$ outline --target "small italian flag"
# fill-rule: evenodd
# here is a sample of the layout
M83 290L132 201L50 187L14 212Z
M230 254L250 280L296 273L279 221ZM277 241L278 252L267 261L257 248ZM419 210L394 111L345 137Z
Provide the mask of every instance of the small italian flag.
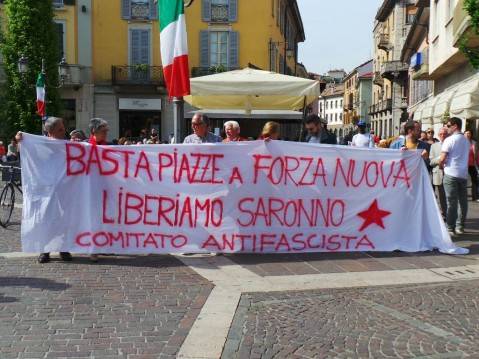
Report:
M188 53L186 25L184 10L184 0L159 0L160 45L164 77L169 97L182 97L190 94L189 66L188 65Z
M45 98L46 94L45 89L45 75L41 72L38 76L36 84L36 93L37 97L36 101L37 107L37 114L41 116L43 118L45 115L46 111L46 103Z

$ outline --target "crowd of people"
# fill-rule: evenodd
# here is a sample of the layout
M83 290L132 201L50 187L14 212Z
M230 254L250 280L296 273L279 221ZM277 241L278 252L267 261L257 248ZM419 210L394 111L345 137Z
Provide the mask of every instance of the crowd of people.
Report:
M437 196L441 212L451 236L464 233L464 226L468 208L466 187L469 175L471 179L471 199L477 202L477 181L478 173L476 168L479 164L479 154L476 141L472 140L472 131L461 132L462 120L453 116L440 130L436 139L433 130L421 131L421 123L411 120L404 123L399 136L385 140L379 140L373 131L366 132L367 126L362 120L357 123L357 133L346 139L346 146L369 148L390 148L404 151L411 150L419 150L431 177L431 183ZM240 124L236 121L228 121L224 123L224 138L211 132L208 116L197 112L193 117L191 123L192 134L188 135L182 142L188 144L221 143L230 143L248 140L240 135ZM80 130L73 130L69 135L71 141L85 141L95 145L107 145L160 144L157 130L153 128L148 135L146 130L142 132L142 138L134 143L123 137L112 143L107 142L109 128L106 120L99 118L92 118L89 124L89 136ZM316 115L309 115L305 120L306 142L314 144L326 144L337 145L337 140L333 133L327 130L327 125ZM64 140L67 138L63 119L56 117L49 117L44 124L45 135L53 139ZM268 121L257 138L267 141L280 139L281 128L278 122ZM0 146L6 161L19 160L19 145L23 137L20 131L12 140L7 152ZM40 263L50 262L50 253L41 253L38 259ZM59 255L64 262L72 260L71 253L63 252ZM89 257L94 262L98 261L98 255L94 254Z

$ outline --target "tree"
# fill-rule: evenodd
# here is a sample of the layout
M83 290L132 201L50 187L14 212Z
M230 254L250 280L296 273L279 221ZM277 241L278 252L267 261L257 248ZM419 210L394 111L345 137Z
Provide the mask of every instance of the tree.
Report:
M36 96L35 85L37 77L41 70L42 58L45 62L45 69L47 76L46 88L47 94L47 114L52 115L57 114L60 107L60 100L57 87L58 81L58 61L59 57L58 34L55 28L52 0L5 0L5 13L6 23L5 30L1 38L0 49L3 56L5 73L7 79L4 91L4 105L1 122L2 137L6 138L10 137L18 130L34 133L39 133L41 128L41 119L36 113ZM18 71L18 60L23 54L28 60L28 72L22 75Z

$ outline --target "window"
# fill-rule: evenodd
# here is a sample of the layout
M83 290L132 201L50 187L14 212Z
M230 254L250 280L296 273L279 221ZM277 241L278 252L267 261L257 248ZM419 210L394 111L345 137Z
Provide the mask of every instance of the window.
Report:
M228 32L222 32L211 31L210 34L210 66L219 66L228 67L228 55L227 57L228 51Z
M341 123L343 119L343 115L341 112L340 114L340 119Z
M229 1L227 0L211 0L211 21L214 22L228 22L229 18L228 15L228 11Z
M328 109L328 101L325 101L325 109Z
M64 57L66 57L65 52L66 43L65 28L65 23L63 22L56 22L55 25L58 36L58 42L59 50L58 55L59 55L58 59L59 61Z
M52 2L54 7L56 8L60 8L64 6L64 4L63 0L53 0Z
M141 20L157 20L157 6L154 0L122 0L122 8L121 10L122 14L122 18L128 20L132 19Z
M335 104L335 108L338 108L338 102L336 99Z
M335 117L335 121L337 121L338 114L336 112Z
M341 98L340 103L340 104L341 109L343 105L343 101Z

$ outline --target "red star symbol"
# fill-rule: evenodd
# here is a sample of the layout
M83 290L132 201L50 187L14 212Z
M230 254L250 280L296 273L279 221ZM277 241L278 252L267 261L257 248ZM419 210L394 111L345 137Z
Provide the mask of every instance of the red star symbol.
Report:
M362 231L366 228L372 224L376 224L382 228L385 229L383 221L383 218L390 215L391 212L379 209L378 204L376 198L368 209L357 214L360 217L364 219L364 222L358 231Z

